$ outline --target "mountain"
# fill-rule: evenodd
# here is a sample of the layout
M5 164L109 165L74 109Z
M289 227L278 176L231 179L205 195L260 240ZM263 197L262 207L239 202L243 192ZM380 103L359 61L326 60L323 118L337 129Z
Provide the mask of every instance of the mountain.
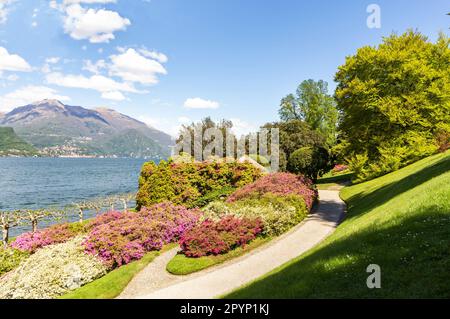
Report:
M31 145L26 142L22 139L15 133L13 128L9 127L0 127L0 156L33 156L38 154L38 151Z
M55 156L74 156L78 155L89 156L149 157L165 157L169 155L169 146L173 144L171 137L164 133L148 126L144 123L113 110L104 108L94 110L76 106L65 105L58 100L45 100L20 107L0 117L0 125L13 127L17 134L22 138L39 149L46 155Z

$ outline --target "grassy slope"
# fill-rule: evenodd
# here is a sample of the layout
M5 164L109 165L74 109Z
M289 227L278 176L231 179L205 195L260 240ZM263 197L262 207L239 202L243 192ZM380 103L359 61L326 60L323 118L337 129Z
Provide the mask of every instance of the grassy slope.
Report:
M243 248L239 247L225 254L214 256L206 256L198 258L189 258L182 254L177 254L167 265L167 271L173 274L178 275L184 275L193 273L224 262L243 255L260 246L270 241L271 238L257 238L251 242Z
M321 244L307 253L289 262L253 283L234 292L225 297L238 298L417 298L423 297L434 298L450 298L450 151L424 159L400 170L373 180L345 188L340 195L348 203L348 214L346 220L338 227L336 231ZM366 285L367 276L366 267L373 263L381 265L381 289L368 289Z
M12 128L8 127L0 127L0 155L24 155L28 156L37 154L37 150L34 147L23 140L18 136L16 134Z
M161 253L175 247L176 244L171 244L164 247L160 252L156 251L149 252L141 259L116 269L110 272L104 276L80 288L60 297L60 299L112 299L118 296L126 287L132 279Z

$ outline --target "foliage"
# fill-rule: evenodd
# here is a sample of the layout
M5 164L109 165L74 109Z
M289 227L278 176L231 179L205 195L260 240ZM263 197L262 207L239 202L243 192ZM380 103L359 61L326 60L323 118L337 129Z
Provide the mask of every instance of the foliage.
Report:
M203 207L207 205L211 202L218 200L224 200L237 189L233 187L223 187L223 188L211 191L202 196L198 198L194 204L194 206L199 207Z
M312 183L310 179L300 175L296 175L288 173L271 173L259 179L255 182L239 189L232 194L227 200L228 203L234 202L240 200L254 197L259 198L266 193L270 193L281 196L294 195L298 195L302 197L308 209L310 209L317 198L317 191Z
M261 218L264 225L263 235L272 237L280 235L299 223L307 216L308 212L303 198L297 195L278 196L271 193L267 193L258 198L247 198L231 203L213 202L204 208L204 218L218 220L228 215L232 215L238 217L244 217L252 219L257 218Z
M314 149L324 150L317 154L323 154L325 158L321 158L321 162L328 162L329 155L327 150L328 148L325 137L320 133L312 129L310 125L303 121L299 120L290 120L286 122L274 122L265 124L262 128L266 129L277 128L279 129L279 137L280 141L279 148L280 148L279 155L280 170L285 172L288 167L288 162L290 155L300 148L305 147L311 147ZM325 154L321 153L325 150Z
M14 129L10 127L0 127L0 156L34 156L38 155L38 150L18 136L14 131Z
M10 271L18 266L22 261L26 259L29 255L27 252L23 252L19 250L12 248L0 248L0 277L4 274Z
M188 207L195 207L197 200L211 192L230 187L237 188L252 182L262 175L261 171L249 163L239 163L235 162L227 163L212 162L188 163L177 163L161 161L158 165L152 162L144 163L139 180L139 189L136 200L138 209L144 206L149 206L153 204L168 201Z
M48 228L35 232L30 232L24 233L20 235L11 243L11 247L23 251L30 253L34 253L38 249L49 245L61 243L65 242L77 235L77 230L73 228L68 224L62 224L58 225L54 225Z
M215 255L211 255L195 258L188 257L184 254L180 253L174 256L169 262L166 267L166 270L170 273L176 275L185 275L200 271L209 267L220 264L229 260L236 258L245 254L253 250L270 241L273 238L267 237L256 237L256 238L247 244L248 245L238 247L223 254Z
M196 210L189 210L182 206L176 206L168 202L164 202L147 208L143 208L139 213L134 213L126 212L119 215L115 214L113 219L106 223L102 223L92 228L83 244L84 244L86 252L99 257L109 268L119 267L132 261L142 258L146 252L154 250L160 250L163 245L177 240L183 233L191 228L198 220L200 212ZM107 220L103 217L102 221Z
M233 216L227 216L217 221L207 219L202 222L185 233L180 240L180 245L183 253L189 257L198 257L210 255L216 255L225 253L237 247L243 246L255 238L258 234L262 232L263 224L260 219L237 218Z
M348 171L349 168L348 165L342 164L336 164L333 168L331 172L332 172L333 175L347 171Z
M336 91L337 106L341 113L340 128L346 146L341 150L346 157L357 162L351 165L357 167L356 176L358 181L369 179L387 173L435 152L439 146L438 135L444 136L450 132L450 66L450 39L442 33L436 43L432 43L424 36L417 32L409 31L399 36L394 34L384 39L383 43L377 47L364 47L359 49L355 55L348 57L337 73L335 79L338 83ZM365 158L365 163L360 162Z
M316 247L258 279L253 283L234 292L226 297L235 299L256 298L344 298L358 299L377 298L403 299L448 298L450 289L449 273L450 265L450 254L448 238L450 238L450 151L429 157L391 173L367 182L344 188L340 196L346 201L348 209L345 219L332 234ZM365 283L368 275L364 270L372 263L378 264L382 267L381 289L368 289Z
M283 98L280 105L279 114L282 121L301 120L309 124L313 130L320 132L326 139L329 146L333 145L335 141L336 130L338 115L334 99L328 93L328 83L322 80L316 81L310 79L302 82L297 88L296 95L290 94Z
M56 297L92 281L106 273L106 267L95 257L84 253L82 245L82 237L77 237L65 243L49 246L39 250L22 263L15 269L5 275L0 282L0 299L24 299L43 299Z
M293 152L290 156L287 167L290 172L297 174L302 174L310 178L315 181L319 175L321 175L327 171L330 167L328 163L329 163L329 159L328 152L322 148L303 147Z
M60 299L112 299L117 297L127 286L132 279L160 254L159 250L146 253L140 260L135 261L109 272L100 278L79 288L61 296ZM164 247L161 251L165 251L175 246L175 243Z

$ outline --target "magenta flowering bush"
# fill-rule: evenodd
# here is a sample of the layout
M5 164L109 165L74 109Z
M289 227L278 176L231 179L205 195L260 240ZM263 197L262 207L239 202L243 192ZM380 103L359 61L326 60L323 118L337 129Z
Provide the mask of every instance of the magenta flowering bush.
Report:
M132 261L140 259L146 252L154 250L160 250L164 244L170 243L178 240L182 234L194 226L197 222L202 212L195 209L188 209L183 206L177 206L169 202L165 202L146 208L142 208L140 212L136 213L131 212L116 214L110 214L110 218L99 216L103 221L110 220L107 222L93 227L84 241L85 251L90 254L97 256L110 268L119 267Z
M294 195L300 195L305 201L306 206L310 209L317 198L318 194L311 180L301 175L297 175L289 173L273 173L264 176L256 181L241 188L234 192L227 200L229 203L238 201L238 200L250 198L260 197L265 194L270 193L281 196Z
M209 255L216 255L225 253L237 247L245 245L252 240L263 231L263 221L259 218L254 219L246 218L238 218L232 215L228 215L217 221L207 219L202 222L185 233L180 240L180 246L184 254L189 257L199 257Z
M344 164L337 164L333 167L332 172L332 174L334 174L348 170L348 166Z
M49 245L61 243L65 242L77 235L76 234L76 231L67 224L62 224L58 225L55 225L45 229L35 232L29 232L19 235L11 245L13 248L30 253L34 253L38 249Z
M115 211L110 211L103 214L97 216L88 222L85 227L89 230L97 226L109 223L110 222L122 218L123 212Z

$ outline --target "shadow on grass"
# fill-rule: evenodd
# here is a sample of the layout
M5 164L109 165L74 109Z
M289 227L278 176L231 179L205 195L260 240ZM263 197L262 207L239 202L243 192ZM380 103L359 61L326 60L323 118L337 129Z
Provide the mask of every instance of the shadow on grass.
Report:
M349 210L352 210L350 215L346 217L347 220L357 216L378 206L382 205L393 198L397 196L446 172L450 171L450 156L447 156L437 162L403 178L394 182L388 184L366 194L363 191L346 199L349 204Z
M335 176L320 178L317 180L317 184L336 183L345 183L350 182L353 176L353 173L348 173L344 174Z
M450 248L447 241L450 236L450 212L441 206L430 205L421 209L415 215L404 218L400 223L386 223L369 227L338 240L321 246L311 253L293 262L279 271L236 292L230 294L225 298L425 298L450 298ZM369 274L365 270L369 264L378 264L381 268L381 289L367 289L366 281Z

